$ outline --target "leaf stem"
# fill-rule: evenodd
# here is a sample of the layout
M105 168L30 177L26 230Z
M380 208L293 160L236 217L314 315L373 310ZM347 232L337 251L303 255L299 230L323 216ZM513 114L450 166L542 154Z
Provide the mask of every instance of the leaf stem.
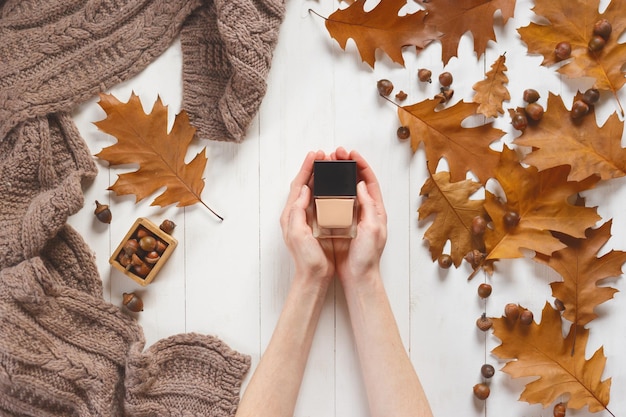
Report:
M328 19L314 10L310 8L308 10L309 13L312 13L317 16L325 20L329 20Z
M222 222L225 219L217 213L203 201L204 200L199 199L199 202L205 207L215 216Z

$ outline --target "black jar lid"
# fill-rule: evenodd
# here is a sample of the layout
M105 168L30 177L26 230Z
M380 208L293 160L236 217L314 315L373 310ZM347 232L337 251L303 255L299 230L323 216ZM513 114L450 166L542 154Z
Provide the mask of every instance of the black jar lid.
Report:
M314 176L313 174L314 186L313 193L315 197L334 196L356 196L356 180L357 174L356 161L352 160L341 160L333 161L319 160L314 162Z

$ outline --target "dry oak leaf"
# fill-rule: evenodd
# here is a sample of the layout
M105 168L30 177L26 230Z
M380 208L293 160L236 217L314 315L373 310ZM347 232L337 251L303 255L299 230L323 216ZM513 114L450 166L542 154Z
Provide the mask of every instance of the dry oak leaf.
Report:
M222 219L200 199L205 184L203 176L207 160L204 148L188 163L184 163L188 147L194 137L196 129L190 125L186 112L182 111L176 116L171 132L167 131L167 109L158 97L149 115L144 112L139 97L133 93L127 103L122 103L112 95L100 94L99 106L107 113L106 119L94 123L99 129L117 138L117 143L101 150L96 156L107 161L112 165L139 164L139 170L118 175L118 179L109 189L120 195L134 194L137 202L147 197L161 188L167 187L151 204L165 206L176 203L178 207L200 203L209 209L213 214Z
M494 15L499 9L503 25L506 24L509 18L513 17L515 8L515 0L416 0L429 12L424 22L435 27L444 34L440 39L442 46L442 59L445 66L453 56L457 56L457 51L460 39L467 31L471 32L474 40L474 50L479 58L484 53L490 40L495 42L494 23Z
M484 215L483 200L469 198L483 186L471 180L465 180L452 183L448 172L444 171L435 174L428 178L422 187L420 193L425 198L418 210L420 221L434 214L434 221L424 234L424 239L428 241L432 259L436 260L442 253L446 242L450 239L451 247L451 256L456 267L460 265L466 253L481 246L482 242L476 241L471 232L472 221L475 216Z
M538 262L545 263L561 275L564 280L551 283L552 295L563 302L565 306L563 317L575 324L582 327L598 316L594 311L595 307L611 299L618 290L614 288L597 285L607 278L622 276L622 265L626 262L626 252L612 250L600 257L596 257L599 250L604 246L611 236L610 229L613 222L609 221L597 229L587 229L585 239L577 239L566 236L561 237L567 248L554 252L550 258L540 254L535 258Z
M626 82L624 71L626 71L626 43L617 43L626 28L626 2L622 0L612 0L603 13L599 12L600 0L535 0L534 13L546 19L548 24L531 23L527 26L518 29L519 34L527 46L529 53L543 55L542 65L549 66L559 62L554 53L555 47L559 42L566 41L571 44L571 57L558 68L558 72L570 78L592 77L595 81L594 85L597 89L612 92L617 100L617 92ZM593 32L593 24L604 17L611 23L613 29L603 49L595 54L589 51L588 44ZM618 99L618 104L621 110L621 105Z
M586 405L591 413L607 409L610 397L611 378L601 380L606 361L602 347L597 350L590 359L586 360L585 353L589 332L586 328L572 326L567 337L563 337L561 314L547 303L542 310L540 323L523 324L518 319L513 323L505 317L492 319L494 335L503 342L491 352L500 359L509 360L502 370L513 378L539 377L526 385L518 400L534 404L541 404L546 407L562 396L570 395L567 401L567 408L580 409ZM573 351L574 344L579 348Z
M471 171L483 185L493 176L493 172L499 160L499 152L492 150L489 145L502 137L504 132L495 128L489 123L473 127L463 127L462 122L469 117L476 114L477 103L458 102L454 105L435 112L440 102L434 99L428 99L418 103L398 108L398 114L401 125L408 126L411 133L411 151L416 152L420 144L424 143L429 172L435 172L440 159L445 157L448 162L451 182L456 182L465 179L467 172Z
M380 49L385 53L395 62L404 66L404 60L402 54L402 48L409 46L414 46L419 50L424 48L432 41L438 39L441 35L433 26L424 24L425 11L421 10L414 13L401 16L397 15L400 9L406 5L406 0L383 0L370 11L364 11L365 0L358 0L346 8L337 10L326 19L325 24L330 36L338 42L342 49L345 49L348 39L352 38L357 46L361 59L373 68L376 60L376 50Z
M510 100L510 95L506 86L509 80L505 73L507 71L505 55L501 55L492 65L490 70L486 74L486 78L474 84L473 88L476 92L473 98L474 102L479 104L477 112L488 118L496 117L500 114L504 114L504 110L502 104L504 100Z
M501 154L501 159L494 176L506 197L506 201L502 201L491 192L485 193L485 208L493 223L493 228L486 229L485 240L487 259L509 259L523 257L521 247L549 256L555 251L565 248L565 244L552 235L552 231L579 238L585 237L585 229L593 226L600 218L595 208L583 207L572 204L567 200L581 191L593 188L598 181L598 177L590 177L580 182L570 182L566 180L569 168L564 166L553 168L540 172L533 166L525 167L521 165L515 151L505 146ZM519 216L519 223L513 227L505 225L504 217L507 212L516 212Z
M550 93L547 103L547 108L542 119L539 123L529 124L520 136L513 141L517 145L531 147L533 151L524 158L524 162L534 166L541 170L562 165L568 165L572 167L567 180L574 181L579 181L592 175L597 175L603 180L621 177L626 175L626 149L622 148L621 141L624 129L623 123L615 113L610 116L602 127L598 127L593 109L587 115L576 120L572 120L560 97Z

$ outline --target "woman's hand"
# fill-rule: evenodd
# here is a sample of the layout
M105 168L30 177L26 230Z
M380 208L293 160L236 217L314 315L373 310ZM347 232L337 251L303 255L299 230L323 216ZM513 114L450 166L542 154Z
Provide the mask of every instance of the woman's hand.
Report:
M331 155L331 159L343 160L348 159L355 160L357 165L357 176L359 180L357 187L357 198L359 206L359 215L356 238L352 239L333 239L335 259L335 267L340 280L344 286L349 286L369 277L378 277L380 260L387 238L387 217L382 198L382 194L374 172L362 156L356 151L347 152L344 148L340 147Z
M280 219L284 241L293 258L296 270L294 276L319 280L323 284L329 285L335 272L334 263L333 247L330 239L323 239L319 240L313 237L312 230L307 221L307 209L312 198L311 183L314 160L327 159L324 151L308 152L298 173L291 183L288 198Z

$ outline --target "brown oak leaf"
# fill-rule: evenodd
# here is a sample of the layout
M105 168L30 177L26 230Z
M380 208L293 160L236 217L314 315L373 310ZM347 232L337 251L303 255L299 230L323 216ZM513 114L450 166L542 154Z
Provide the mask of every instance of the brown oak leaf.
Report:
M477 112L488 118L492 117L496 117L500 114L504 114L504 110L502 104L504 100L510 100L510 95L506 85L508 82L508 78L505 73L507 71L505 55L501 55L492 65L490 70L486 74L486 78L474 84L473 88L476 92L473 98L474 102L479 104Z
M563 277L563 281L551 283L552 293L554 297L562 301L565 307L563 317L575 324L582 327L598 316L594 311L595 307L611 299L618 290L610 287L602 287L598 285L606 278L617 277L622 274L622 266L626 261L626 252L612 250L600 257L596 257L599 250L604 246L611 236L610 229L613 222L609 221L597 229L588 229L584 239L577 239L567 236L559 237L567 246L567 248L554 252L550 258L540 254L534 259L548 265Z
M499 153L491 149L489 145L502 137L504 132L495 128L489 123L473 127L463 127L462 122L467 118L476 114L477 103L458 102L454 105L435 112L440 100L428 99L418 103L398 108L398 115L402 126L408 126L411 133L411 149L416 152L420 143L424 143L429 172L435 172L440 159L445 157L449 165L450 181L455 182L465 179L467 172L472 171L483 185L493 176L493 172L499 160Z
M107 161L112 165L133 164L139 165L139 170L118 175L118 179L109 189L120 195L135 194L137 202L149 196L161 188L166 187L164 191L153 201L152 205L165 206L176 203L180 207L201 203L220 219L222 219L201 200L201 194L205 184L203 175L207 160L204 148L188 163L184 163L188 147L194 137L196 129L189 123L189 118L184 110L176 116L171 132L167 131L167 109L158 97L149 115L144 112L139 97L133 93L127 103L122 103L112 95L100 94L99 106L108 114L105 119L94 123L99 129L117 138L117 143L101 150L96 156Z
M533 12L547 20L547 24L531 23L527 26L517 29L522 39L526 44L530 53L544 56L542 65L549 66L559 62L554 52L556 44L565 40L571 44L571 57L563 62L557 71L571 78L591 77L595 80L595 87L600 90L612 92L617 100L617 92L626 82L624 73L626 66L624 59L626 55L626 43L617 43L626 28L626 3L622 0L612 0L603 13L599 12L600 0L575 1L567 0L536 0ZM595 53L589 52L588 45L593 33L593 24L604 17L611 23L613 29L603 49Z
M546 407L562 396L568 396L567 407L573 409L581 409L586 405L591 413L607 409L610 398L611 377L601 381L606 362L602 346L587 360L585 354L589 333L587 329L573 325L567 336L563 337L561 314L546 303L542 311L540 323L522 324L519 319L513 322L505 317L492 319L494 335L503 342L491 351L499 359L509 360L502 370L513 378L530 377L539 377L525 385L519 399L532 404L541 404ZM574 344L580 348L573 350Z
M402 48L409 46L414 46L419 50L424 48L434 40L438 39L441 35L432 25L424 24L425 11L421 10L414 13L398 16L400 9L406 5L406 0L386 0L381 2L368 12L364 10L365 0L357 0L345 9L338 9L326 19L325 24L330 35L338 42L342 49L345 49L348 39L353 39L357 47L362 60L366 62L373 68L376 60L376 50L381 48L394 62L404 65L404 59L402 55Z
M489 191L485 194L485 208L493 223L493 228L488 228L485 234L485 241L488 259L510 259L524 256L520 249L525 248L549 256L555 251L565 248L565 244L552 235L551 230L579 238L585 237L585 229L593 226L600 218L595 208L581 207L570 203L568 199L581 191L591 189L598 181L598 177L590 177L580 182L567 182L569 167L562 166L539 172L534 166L525 167L521 165L515 152L505 146L501 154L501 160L495 171L495 178L506 196L506 201L502 201ZM513 226L507 225L504 219L505 213L513 212L519 214L519 222Z
M626 175L626 149L622 148L621 141L624 129L623 123L616 114L612 114L602 127L598 127L593 109L586 116L573 121L559 96L549 94L547 108L540 123L529 124L520 137L513 140L516 145L532 147L532 151L524 158L524 162L534 166L541 170L562 165L572 166L567 180L579 181L592 175L597 175L603 180L621 177Z
M467 180L451 183L449 172L443 171L435 174L428 178L422 187L420 194L426 197L418 210L419 216L418 220L423 220L432 215L435 216L432 224L424 234L424 239L428 241L431 254L433 260L437 259L442 253L446 242L450 239L451 247L451 256L456 267L458 267L462 261L465 254L482 245L482 241L477 241L470 231L473 217L484 214L483 199L469 199L482 185L471 180Z
M503 26L514 14L516 0L439 0L435 1L425 0L417 0L428 12L425 22L435 27L444 34L440 39L442 46L442 59L445 66L452 56L456 56L460 39L468 30L473 35L474 43L474 50L479 58L485 51L489 41L495 41L494 24L494 15L499 9Z

